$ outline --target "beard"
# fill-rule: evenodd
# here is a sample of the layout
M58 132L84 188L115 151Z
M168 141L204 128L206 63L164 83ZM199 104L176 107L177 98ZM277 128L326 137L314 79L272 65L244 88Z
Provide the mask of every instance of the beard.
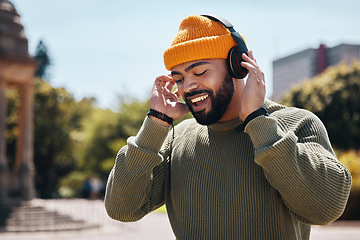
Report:
M211 109L206 113L206 108L200 111L196 112L195 113L191 105L191 102L187 100L185 101L190 111L198 123L204 125L209 125L213 124L217 122L222 118L226 111L230 103L234 93L234 83L232 77L228 73L224 79L219 89L215 94L212 90L204 90L196 91L189 93L185 94L185 98L198 94L207 93L209 96L211 104Z

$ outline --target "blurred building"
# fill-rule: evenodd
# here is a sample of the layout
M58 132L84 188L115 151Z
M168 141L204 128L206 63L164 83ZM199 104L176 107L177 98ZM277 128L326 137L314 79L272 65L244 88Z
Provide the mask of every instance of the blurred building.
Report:
M360 59L360 45L341 44L337 46L329 48L322 44L316 49L311 48L273 61L273 94L272 99L276 101L280 99L284 93L290 89L293 85L298 83L302 80L311 78L324 71L328 66L332 66L341 63L351 63L351 61Z
M7 0L0 0L0 206L11 202L11 196L15 196L23 200L31 199L35 196L34 187L33 146L33 107L34 73L36 69L36 61L28 54L28 41L25 35L23 26L20 21L20 17L12 3ZM10 168L7 157L6 148L6 120L7 114L6 91L10 89L14 89L18 91L20 105L18 115L18 131L16 147L16 157L14 166Z

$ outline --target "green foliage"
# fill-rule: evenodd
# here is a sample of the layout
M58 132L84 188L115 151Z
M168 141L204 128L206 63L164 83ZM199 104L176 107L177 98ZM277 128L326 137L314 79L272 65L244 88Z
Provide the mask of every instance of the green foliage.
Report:
M72 131L80 127L80 121L87 113L92 106L93 99L84 100L79 103L74 99L74 97L63 88L54 88L48 83L37 77L35 82L34 125L35 138L34 141L34 161L37 173L36 182L40 197L51 198L55 190L57 184L58 178L70 171L75 166L75 161L73 152L76 146L71 136Z
M129 136L135 135L140 128L148 110L148 103L135 100L131 102L120 101L119 112L114 112L108 109L100 109L92 108L88 116L82 119L80 128L72 132L72 137L77 146L73 153L76 160L76 165L70 173L62 178L60 184L60 189L64 190L65 195L74 194L81 192L81 185L69 185L66 179L73 179L73 172L83 172L87 177L95 176L99 176L105 181L114 164L116 154L122 146L126 145L126 141Z
M360 62L354 62L351 66L344 64L329 68L322 74L311 79L303 82L285 94L281 101L285 105L298 107L307 109L313 112L322 120L328 131L332 143L336 148L343 149L360 149Z
M73 171L59 181L60 186L58 191L60 196L63 198L77 198L82 197L82 190L84 181L90 177L85 173L81 171Z
M352 177L352 185L350 195L347 206L343 215L340 219L347 220L360 220L360 208L359 204L360 200L360 150L350 150L344 152L338 153L338 158L341 163L346 166L351 173Z
M35 78L34 97L34 163L36 171L36 187L39 197L45 198L49 198L53 197L57 184L59 178L69 172L76 164L76 160L74 154L76 147L76 143L72 137L72 133L80 128L82 119L87 116L88 112L93 108L94 99L87 99L77 102L72 95L62 88L54 88L48 83L39 78ZM18 113L20 102L19 94L16 89L7 91L7 117L6 122L7 156L12 169L15 157L16 140L18 135L18 122L19 118Z
M15 157L14 153L16 152L16 141L18 134L19 129L18 126L19 116L18 112L20 105L19 96L18 92L14 89L11 89L6 92L7 106L6 124L5 137L7 141L7 149L6 154L7 152L7 158L9 166L11 169L14 165L15 161Z
M116 113L110 110L97 109L92 111L91 115L83 121L82 131L85 135L85 139L82 143L82 147L79 151L79 166L85 170L104 177L108 175L109 171L109 166L113 165L116 154L120 148L126 144L126 139L130 136L136 134L140 127L146 113L147 103L136 101L128 104L123 103L120 107L120 111Z
M82 140L78 150L78 167L84 171L98 173L101 169L101 162L112 154L112 150L110 147L109 143L117 138L117 117L115 113L109 110L97 109L93 109L88 118L83 119L83 124L82 131L84 139Z
M349 171L351 172L352 180L352 190L356 191L360 191L360 150L348 150L350 151L343 152L339 154L338 153L338 158L341 163L346 166Z
M141 126L148 111L149 107L149 106L148 102L144 102L133 99L129 102L124 101L123 99L119 99L119 109L118 122L122 136L123 137L127 139L130 136L136 135Z
M339 159L349 170L352 176L352 187L348 204L341 219L346 220L360 219L360 209L359 205L360 197L360 154L359 150L350 150L353 149L360 149L360 62L353 62L352 66L343 64L329 68L322 74L311 79L303 82L291 90L282 98L281 103L290 106L294 106L307 109L313 112L322 120L328 131L330 140L336 149L339 149L337 154Z

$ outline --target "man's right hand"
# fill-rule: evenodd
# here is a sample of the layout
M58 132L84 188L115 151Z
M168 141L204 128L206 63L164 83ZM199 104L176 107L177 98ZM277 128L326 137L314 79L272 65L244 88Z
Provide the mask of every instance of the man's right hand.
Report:
M184 116L189 112L188 108L185 103L179 102L180 94L177 89L172 92L173 89L176 83L174 79L170 76L163 75L156 78L151 93L149 102L152 109L159 111L176 120ZM150 116L151 119L164 126L170 126L167 122L163 121L152 116Z

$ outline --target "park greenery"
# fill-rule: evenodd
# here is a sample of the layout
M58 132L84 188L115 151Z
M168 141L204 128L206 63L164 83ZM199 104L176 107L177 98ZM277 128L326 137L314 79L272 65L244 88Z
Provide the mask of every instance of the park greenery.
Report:
M34 131L34 161L36 172L35 182L38 196L42 198L50 198L57 197L61 193L69 197L81 197L82 181L93 176L97 176L105 180L114 163L114 159L119 148L126 144L126 139L137 132L148 110L148 103L135 100L129 102L119 101L119 111L98 108L94 99L85 98L80 101L75 100L73 96L63 88L55 88L40 78L35 78ZM13 165L16 141L18 114L18 97L16 91L8 91L7 98L8 107L7 128L7 152L10 165ZM60 187L62 192L57 191Z
M342 218L349 219L360 219L360 208L359 204L360 200L360 62L355 61L351 64L342 64L328 68L321 74L311 79L306 80L295 86L283 96L281 103L290 106L304 108L314 113L321 119L328 131L329 137L338 157L339 161L347 167L351 173L352 177L352 186L350 198L345 212Z
M134 98L130 99L119 97L117 109L104 109L96 107L96 98L86 98L78 100L64 88L56 88L52 86L47 72L51 62L44 43L40 42L34 57L41 63L34 80L35 84L34 99L34 162L36 173L35 181L38 198L73 197L82 197L83 182L93 176L97 176L105 182L108 175L114 163L116 154L121 147L125 145L128 137L136 134L140 127L149 108L148 102ZM281 100L283 104L307 109L313 112L324 122L339 159L351 172L353 180L353 186L348 208L343 217L347 219L360 219L360 209L357 203L360 202L360 81L360 62L355 62L351 65L341 65L329 68L321 75L303 82L289 91ZM7 93L7 127L6 131L7 145L7 155L10 167L14 165L16 143L19 101L18 92L10 89Z

